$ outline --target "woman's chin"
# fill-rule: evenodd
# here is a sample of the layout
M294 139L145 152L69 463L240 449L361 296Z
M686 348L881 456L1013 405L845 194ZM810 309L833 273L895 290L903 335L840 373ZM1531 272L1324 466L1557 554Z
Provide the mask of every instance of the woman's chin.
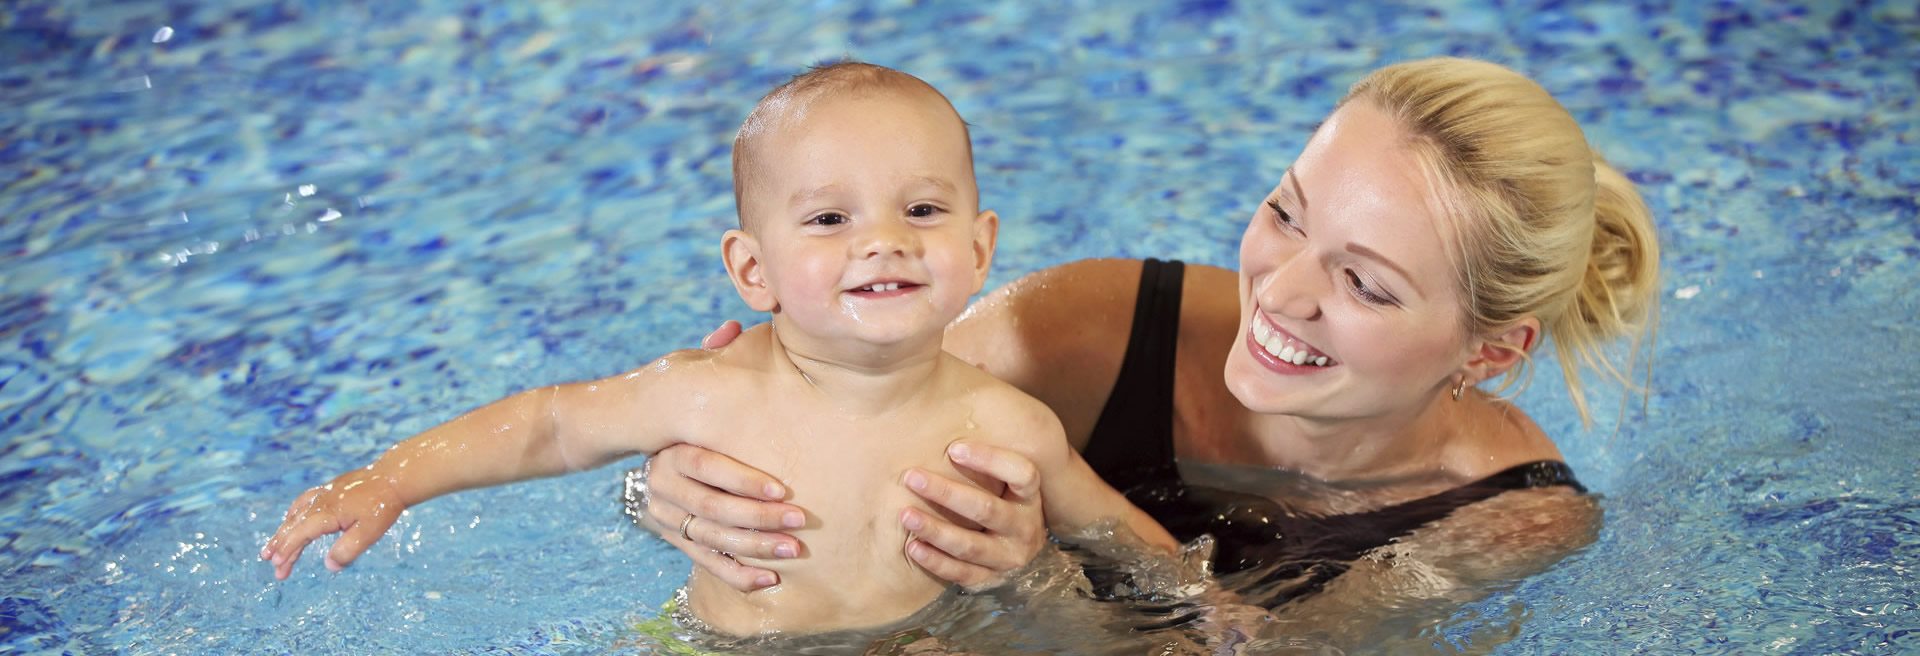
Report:
M1248 356L1239 353L1229 355L1224 374L1224 382L1230 393L1246 408L1255 413L1272 415L1297 414L1301 409L1302 397L1306 391L1300 388L1300 381L1290 376L1280 376L1266 370Z

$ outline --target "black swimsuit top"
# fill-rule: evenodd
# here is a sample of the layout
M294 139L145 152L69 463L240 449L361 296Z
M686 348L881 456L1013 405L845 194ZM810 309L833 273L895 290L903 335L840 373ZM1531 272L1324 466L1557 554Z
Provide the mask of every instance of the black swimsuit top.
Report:
M1237 589L1270 608L1311 593L1344 571L1362 555L1448 515L1456 509L1511 490L1563 486L1586 492L1566 464L1556 461L1533 461L1431 496L1366 512L1327 516L1298 514L1265 497L1181 482L1174 460L1173 429L1174 369L1184 268L1181 262L1144 261L1130 338L1119 375L1082 456L1100 476L1184 542L1209 533L1216 539L1214 572Z

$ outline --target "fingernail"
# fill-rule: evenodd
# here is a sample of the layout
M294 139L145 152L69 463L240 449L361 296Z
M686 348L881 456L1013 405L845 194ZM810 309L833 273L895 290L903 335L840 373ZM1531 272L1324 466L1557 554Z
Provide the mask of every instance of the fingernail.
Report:
M261 560L267 560L271 559L272 555L271 549L268 547L263 547L258 555Z
M776 556L780 558L793 558L797 557L797 551L792 544L784 544L777 545L774 551Z
M926 477L918 471L909 471L905 477L906 485L912 489L917 490L924 490L928 484Z
M970 456L970 449L966 444L960 443L951 444L948 450L949 455L957 460L967 460Z
M343 570L343 566L332 558L330 555L324 561L327 569L331 572L337 573Z
M767 499L780 499L785 497L784 488L778 484L769 482L763 487L763 493Z
M782 515L782 523L785 528L799 528L804 527L806 522L804 514L798 511L788 511Z
M924 558L924 551L926 547L917 540L909 543L907 547L907 552L910 557L916 561Z
M774 575L770 574L762 574L755 578L754 582L756 586L762 588L771 586L776 584L777 581Z
M272 558L272 562L276 567L284 564L285 559L284 555L276 554Z
M923 518L919 514L909 510L902 513L902 523L904 527L911 531L918 531L923 528L924 524Z

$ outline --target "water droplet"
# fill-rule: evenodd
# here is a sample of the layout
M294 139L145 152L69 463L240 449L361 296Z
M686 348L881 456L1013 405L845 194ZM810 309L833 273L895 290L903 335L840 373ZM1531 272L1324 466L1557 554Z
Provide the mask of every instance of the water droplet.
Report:
M152 43L163 43L168 41L174 36L174 30L169 26L161 26L155 33L152 38Z

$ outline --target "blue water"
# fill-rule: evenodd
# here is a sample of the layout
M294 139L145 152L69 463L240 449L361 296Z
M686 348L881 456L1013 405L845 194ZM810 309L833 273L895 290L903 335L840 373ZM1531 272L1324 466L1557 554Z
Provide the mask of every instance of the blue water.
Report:
M1583 428L1548 364L1520 399L1604 502L1606 521L1597 543L1541 575L1491 590L1446 618L1402 628L1438 651L1889 653L1920 650L1919 423L1920 283L1920 17L1914 3L1269 3L1263 2L887 3L423 2L24 2L0 8L0 569L0 652L144 653L597 652L637 643L630 626L653 615L686 574L684 558L623 524L613 469L441 499L418 508L348 574L329 576L310 559L284 584L254 557L293 495L420 429L519 388L617 372L694 341L720 319L750 316L725 283L716 244L733 220L727 162L732 130L759 94L807 63L848 55L905 69L938 85L973 124L983 201L1005 219L993 285L1050 264L1094 256L1160 257L1231 266L1243 222L1347 84L1382 63L1443 53L1492 58L1534 75L1585 123L1590 139L1640 183L1660 223L1665 275L1652 392L1645 403L1602 389L1594 427Z

